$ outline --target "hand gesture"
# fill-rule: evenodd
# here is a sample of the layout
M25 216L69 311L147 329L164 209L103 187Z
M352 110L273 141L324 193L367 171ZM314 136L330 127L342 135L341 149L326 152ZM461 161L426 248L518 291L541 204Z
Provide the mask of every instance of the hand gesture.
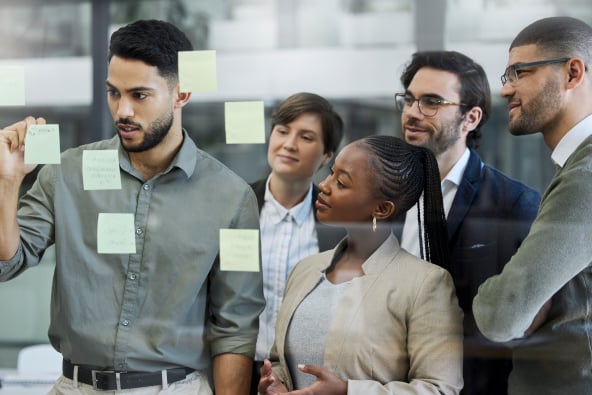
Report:
M280 380L278 376L274 373L271 366L271 362L265 358L263 366L261 369L261 377L258 386L258 390L259 394L266 395L271 395L287 393L288 391L284 384Z
M292 395L347 395L347 382L341 379L327 370L313 365L299 365L299 369L303 372L316 376L317 380L311 385L300 390L289 392Z
M15 179L21 181L25 175L29 173L35 169L36 165L33 164L29 165L24 165L24 147L25 137L29 126L36 124L46 124L45 119L39 118L27 117L26 119L8 126L0 131L0 179Z

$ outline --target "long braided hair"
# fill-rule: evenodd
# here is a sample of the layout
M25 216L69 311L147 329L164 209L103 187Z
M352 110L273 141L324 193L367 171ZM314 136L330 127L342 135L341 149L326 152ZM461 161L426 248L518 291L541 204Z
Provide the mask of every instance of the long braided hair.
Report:
M442 199L441 183L437 161L432 153L428 149L411 145L396 137L383 135L373 135L360 140L360 146L368 151L370 165L375 175L374 180L375 188L380 197L392 201L395 205L395 214L389 219L392 221L404 215L413 205L418 204L418 216L421 256L424 259L449 270L449 258L447 228ZM419 207L419 202L423 192L423 207Z

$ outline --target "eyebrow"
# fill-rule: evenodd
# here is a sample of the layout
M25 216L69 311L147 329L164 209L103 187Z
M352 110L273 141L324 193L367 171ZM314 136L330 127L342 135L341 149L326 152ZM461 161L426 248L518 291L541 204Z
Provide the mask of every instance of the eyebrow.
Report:
M154 91L155 89L150 87L146 87L140 86L141 87L136 87L125 90L129 93L137 92ZM105 81L107 87L119 91L119 89L108 81Z
M408 94L412 96L413 98L430 97L441 99L445 100L443 99L445 98L441 95L437 93L431 92L433 93L425 93L416 97L409 89L405 90L405 94Z
M296 132L303 133L310 133L318 135L320 135L320 133L311 129L309 129L303 128L305 129L291 127L287 124L281 123L277 123L273 128L281 126L290 130L295 130Z
M342 169L338 169L337 172L334 167L332 170L338 174L342 174L346 176L352 183L353 181L353 180L350 174L346 171Z

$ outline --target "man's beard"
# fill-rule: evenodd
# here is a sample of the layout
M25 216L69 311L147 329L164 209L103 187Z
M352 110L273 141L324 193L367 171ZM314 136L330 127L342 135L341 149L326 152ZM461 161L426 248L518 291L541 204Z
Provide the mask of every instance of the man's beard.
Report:
M429 149L436 157L445 152L451 147L461 138L460 125L463 120L462 116L453 120L452 120L441 126L439 135L431 134L422 144L413 144Z
M173 112L171 111L166 113L161 117L152 122L144 134L143 140L137 146L126 146L120 134L118 132L123 148L128 152L143 152L153 148L163 141L163 140L168 134L173 122ZM117 122L117 124L123 125L127 124L139 127L141 126L126 119L122 119Z
M558 82L554 79L549 79L539 92L539 94L532 96L535 98L525 106L520 106L520 115L510 122L508 128L511 134L516 136L532 134L541 132L545 125L550 119L550 115L555 114L554 109L560 108L560 98L558 94L560 88Z

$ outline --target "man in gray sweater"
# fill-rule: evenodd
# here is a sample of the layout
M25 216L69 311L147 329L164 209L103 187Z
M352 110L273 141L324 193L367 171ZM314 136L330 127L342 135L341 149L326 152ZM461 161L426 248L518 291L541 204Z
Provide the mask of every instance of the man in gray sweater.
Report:
M492 340L503 342L516 339L513 354L513 370L510 376L509 386L511 394L592 394L592 222L590 218L592 211L592 80L590 74L592 63L592 27L577 19L566 17L553 17L536 21L522 30L510 45L508 66L501 78L503 86L501 94L508 102L510 132L516 136L541 132L545 142L552 151L551 158L557 166L557 171L544 194L538 214L521 246L500 274L489 279L480 287L473 303L474 316L481 331Z

